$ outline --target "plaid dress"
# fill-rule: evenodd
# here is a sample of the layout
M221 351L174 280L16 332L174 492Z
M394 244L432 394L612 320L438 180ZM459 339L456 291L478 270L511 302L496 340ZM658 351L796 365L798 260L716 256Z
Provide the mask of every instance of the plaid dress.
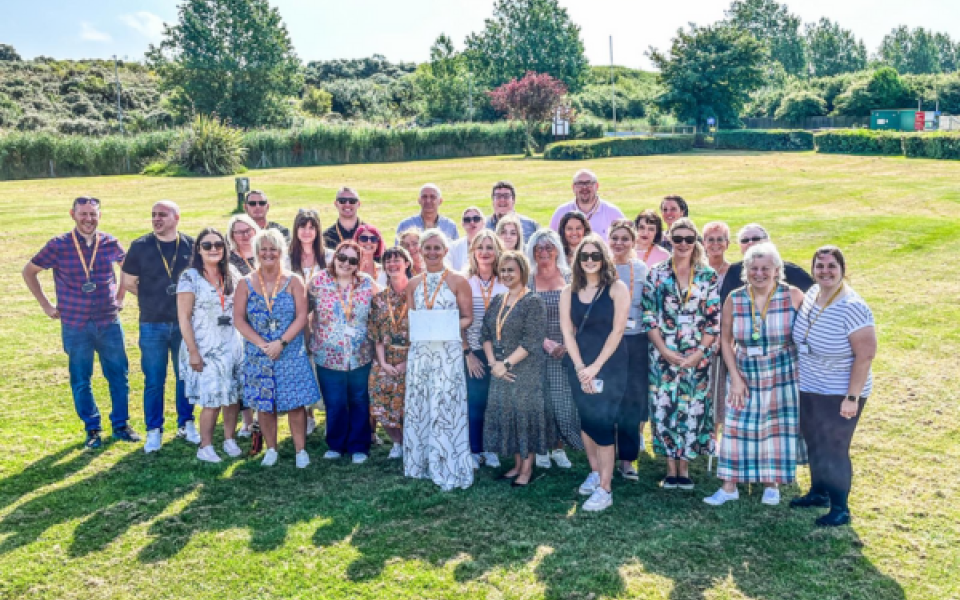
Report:
M744 408L739 410L728 406L724 423L724 433L720 446L717 476L722 479L737 482L763 482L790 483L795 481L799 450L798 411L799 402L797 349L791 337L796 311L793 307L788 284L779 284L771 301L759 340L752 340L753 326L752 308L747 286L738 289L730 294L733 305L733 334L738 369L745 380L748 392ZM747 346L763 347L763 356L748 356Z

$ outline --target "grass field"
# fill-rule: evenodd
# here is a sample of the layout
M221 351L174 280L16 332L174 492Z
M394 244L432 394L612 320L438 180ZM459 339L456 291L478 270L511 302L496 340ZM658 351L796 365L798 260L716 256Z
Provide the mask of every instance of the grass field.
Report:
M723 218L735 229L752 220L767 226L786 258L805 265L816 246L833 242L845 249L852 283L869 302L878 321L880 352L874 365L875 389L854 442L853 527L827 531L813 527L814 514L785 507L798 488L786 487L781 507L762 507L755 487L735 505L711 509L700 501L717 487L701 462L692 470L699 487L693 493L660 491L656 485L664 466L650 454L640 458L640 483L614 482L615 507L598 515L581 514L576 488L586 473L585 457L575 454L572 472L547 471L531 488L516 492L483 470L471 490L443 493L430 483L406 479L382 448L363 466L322 462L322 435L307 442L314 462L305 472L294 469L290 438L280 444L281 462L269 472L250 459L198 465L193 447L170 436L172 401L167 405L168 440L161 452L146 457L139 445L109 444L100 453L82 451L83 429L73 410L58 324L45 318L21 281L20 269L48 238L71 228L68 211L72 197L89 192L104 200L101 228L127 243L149 230L149 206L159 198L179 201L186 233L210 224L224 226L234 202L232 179L153 179L135 176L0 183L3 246L8 253L0 274L4 297L0 334L0 598L205 598L477 598L866 599L960 599L960 440L957 355L960 351L960 280L954 270L960 247L960 163L823 154L697 153L564 164L511 157L258 171L249 173L254 186L268 191L273 203L271 218L290 224L298 207L320 207L324 227L333 221L333 191L345 183L361 190L363 218L390 227L416 210L417 188L426 181L438 182L447 201L442 210L454 218L467 205L489 206L489 185L508 178L518 186L520 211L547 223L555 205L569 198L572 173L581 165L597 170L603 195L632 215L671 192L686 197L697 225ZM131 423L143 433L135 306L123 313L131 365ZM96 373L93 386L103 412L110 410L105 381ZM52 295L51 277L41 278Z

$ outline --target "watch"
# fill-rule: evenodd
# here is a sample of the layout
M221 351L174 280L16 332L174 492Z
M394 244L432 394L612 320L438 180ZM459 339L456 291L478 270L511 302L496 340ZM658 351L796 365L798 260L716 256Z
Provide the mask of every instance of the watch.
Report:
M464 357L469 356L472 352L472 351L469 347L463 349L463 355Z
M859 403L861 399L862 398L855 395L847 395L844 397L844 401L853 401Z
M503 361L504 366L508 371L512 370L513 365L508 359Z
M289 345L289 342L281 338L280 340L281 342L282 347L285 348Z

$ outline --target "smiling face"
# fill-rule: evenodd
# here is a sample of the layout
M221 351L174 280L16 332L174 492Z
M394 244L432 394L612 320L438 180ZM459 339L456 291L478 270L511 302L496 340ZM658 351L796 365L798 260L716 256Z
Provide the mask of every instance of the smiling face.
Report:
M94 203L88 203L86 204L77 204L70 212L71 216L75 222L77 230L84 236L91 236L97 229L100 218L100 212L99 205Z
M599 187L598 181L586 173L579 173L574 181L572 188L577 201L582 205L592 204L596 200Z
M379 248L380 240L379 236L368 230L366 231L359 232L356 239L365 255L374 255Z
M833 288L841 283L844 275L843 269L835 256L829 253L821 253L816 256L813 266L813 277L815 282L823 288Z
M664 200L661 205L661 214L667 225L667 229L671 225L678 219L683 216L683 212L678 203L672 200Z
M576 248L582 240L585 234L585 228L582 222L578 219L570 219L565 225L563 233L564 238L571 249Z
M344 190L339 192L333 203L338 212L339 218L343 220L351 220L356 217L360 203L358 196L353 192Z
M414 260L418 260L421 252L420 247L420 236L412 234L406 234L400 241L401 246L408 251L408 252Z
M690 229L682 228L672 230L670 235L672 244L674 249L673 253L676 258L688 259L692 256L696 242L696 232Z
M246 213L257 223L265 223L267 214L269 209L269 202L260 194L250 193L246 199L245 208Z
M779 272L772 256L758 256L753 259L747 271L747 279L750 284L756 288L763 290L769 289L778 280Z
M383 262L384 269L388 277L392 278L400 276L405 276L407 268L410 266L400 253L392 254Z
M446 254L447 250L443 243L435 237L430 237L421 245L421 252L428 267L436 268L442 265L443 258Z
M512 192L509 188L495 188L492 194L492 201L494 212L498 218L513 212L515 204L515 198Z
M538 270L548 268L552 265L556 264L557 258L557 250L552 242L542 239L533 247L533 254L537 264Z
M212 265L219 263L223 256L224 250L223 241L219 235L212 233L208 233L197 242L199 248L199 252L205 264Z
M498 256L494 242L490 238L485 238L480 241L474 251L474 255L479 266L488 266L493 265L498 258Z
M579 253L576 258L579 262L583 270L587 274L595 274L600 272L603 266L602 251L595 244L589 243L579 249Z
M281 249L276 247L271 240L265 238L260 244L260 248L258 254L258 258L260 265L268 268L278 266L281 256Z
M634 245L634 239L630 232L624 228L619 228L609 232L609 242L611 250L617 260L624 260L629 257Z
M353 247L343 247L335 254L335 271L337 275L345 277L354 275L358 269L358 264L351 264L350 259L358 261L359 257L356 251Z
M711 229L704 232L704 241L706 252L709 258L718 258L722 259L729 246L729 239L721 229Z
M241 221L237 221L234 225L231 235L233 243L239 250L249 250L255 234L255 229L251 227L247 224Z
M303 246L310 249L316 239L318 233L312 221L307 221L297 228L296 233L297 237Z
M509 259L505 259L499 269L499 279L507 288L514 289L521 287L526 284L522 280L522 268L516 260Z
M767 235L762 229L754 227L749 227L740 232L739 243L741 254L745 254L749 248L759 243L766 241L769 239Z
M508 224L504 225L499 235L500 238L503 244L506 249L517 250L519 249L520 234L515 225L509 222Z

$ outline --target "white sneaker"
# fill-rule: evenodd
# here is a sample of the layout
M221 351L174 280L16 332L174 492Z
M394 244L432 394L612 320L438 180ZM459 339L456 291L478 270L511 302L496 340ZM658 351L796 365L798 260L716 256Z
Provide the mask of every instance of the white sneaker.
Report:
M197 431L193 420L185 422L184 431L184 438L189 442L195 444L201 444L201 437Z
M471 454L471 458L472 464L474 470L478 470L483 462L483 453L477 453L475 454Z
M560 468L567 469L572 468L572 464L568 457L563 449L556 449L551 453L551 457L556 464Z
M329 450L324 454L323 458L329 460L335 460L341 458L342 454L336 451Z
M399 459L403 457L403 448L402 444L394 444L390 451L389 456L388 454L388 459Z
M219 456L214 449L212 445L210 445L198 449L197 454L197 459L204 462L216 463L220 463L222 459Z
M252 430L245 425L244 424L237 433L237 437L247 438L252 437Z
M310 460L306 450L302 450L296 453L296 467L301 469L306 468L310 464Z
M242 451L239 447L234 439L229 439L224 441L223 445L223 449L226 454L231 457L234 458L238 457L242 455Z
M598 512L604 510L612 505L612 493L605 490L601 487L597 486L595 490L587 501L583 504L582 509L588 512Z
M362 464L366 462L368 458L368 454L358 453L354 453L352 457L352 464Z
M306 435L309 436L315 431L316 427L316 420L312 417L308 417L306 424Z
M484 452L483 455L485 465L492 468L498 468L501 466L500 462L496 453L490 452Z
M147 432L146 441L144 447L144 452L148 454L159 450L162 445L162 431L159 429L152 429Z
M579 488L579 493L582 495L588 496L592 495L599 486L600 480L599 472L591 472Z
M549 469L551 467L550 454L537 454L535 462L536 467L545 469Z
M703 499L704 502L713 506L719 506L729 501L735 501L739 499L739 494L737 489L732 493L728 493L721 487L712 495Z
M276 450L272 448L268 448L265 453L264 457L261 463L261 466L266 467L271 467L275 465L278 459L278 454Z
M766 487L763 494L761 502L763 504L772 506L779 505L781 497L780 496L780 492L778 488Z

